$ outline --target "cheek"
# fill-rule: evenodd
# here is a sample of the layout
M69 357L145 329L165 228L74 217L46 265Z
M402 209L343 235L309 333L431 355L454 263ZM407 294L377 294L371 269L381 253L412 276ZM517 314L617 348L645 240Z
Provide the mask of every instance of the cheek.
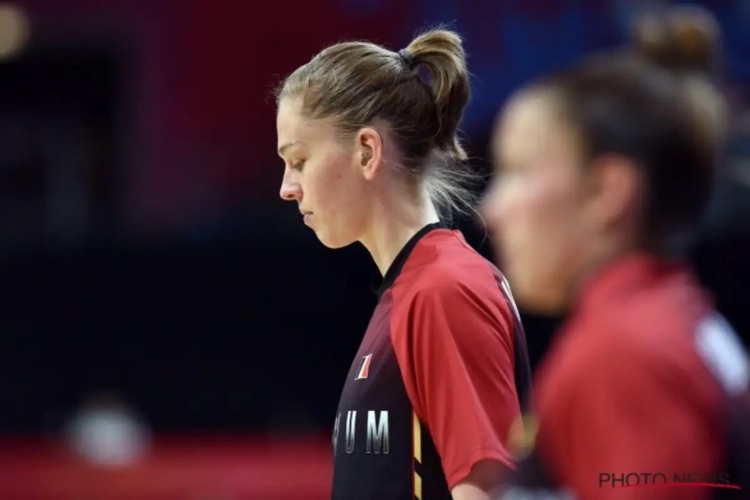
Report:
M528 237L535 250L539 250L550 256L564 254L567 246L567 241L576 237L574 229L576 209L576 199L574 191L563 183L550 180L538 182L534 187L526 192L525 196L519 203L522 207L521 213L528 231Z
M531 221L533 221L542 226L557 226L559 221L567 218L572 207L572 196L563 186L550 180L545 179L534 184L532 188L527 190L525 196L521 201L521 204Z
M506 204L507 221L500 236L502 256L511 285L515 290L519 304L532 311L545 312L555 312L564 293L569 267L577 247L577 237L575 229L576 197L565 186L541 180L507 195Z
M335 204L338 197L343 190L344 178L344 170L338 159L334 157L320 162L320 164L313 166L305 171L306 177L306 193L308 197L313 199L316 206L320 209Z
M574 194L568 186L551 178L528 178L509 181L504 187L500 188L492 203L494 209L492 223L501 240L505 240L507 251L517 258L526 259L540 259L549 260L554 258L556 253L564 252L567 239L574 237L572 230L576 206Z
M308 179L308 193L314 204L313 210L319 212L321 216L325 216L326 223L348 224L347 220L355 215L362 204L362 188L361 183L351 165L349 156L342 155L330 157L327 162Z
M544 179L535 179L527 176L517 175L510 175L504 180L493 185L485 203L485 214L488 220L499 232L512 232L533 230L534 226L545 226L558 216L560 209L565 206L564 198L555 185Z

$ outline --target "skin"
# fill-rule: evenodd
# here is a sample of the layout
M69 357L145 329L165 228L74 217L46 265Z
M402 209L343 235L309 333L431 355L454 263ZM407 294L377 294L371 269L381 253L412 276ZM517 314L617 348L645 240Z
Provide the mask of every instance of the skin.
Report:
M535 91L520 94L514 97L499 117L493 137L492 150L496 171L494 180L482 204L481 210L493 237L493 242L518 304L531 312L546 314L558 314L568 309L578 291L589 275L605 263L635 249L639 208L640 181L635 165L627 159L616 155L604 155L585 165L581 159L579 142L575 129L561 119L555 96L549 92Z
M399 152L384 145L395 141L384 141L381 132L373 127L364 127L354 137L342 139L333 123L326 120L308 120L301 114L299 100L282 98L277 117L278 150L285 166L280 195L282 199L296 202L307 226L311 227L322 243L330 248L340 248L358 241L367 248L383 275L398 253L413 235L426 225L439 220L436 210L426 194L416 198L401 177L387 165L399 162Z
M300 100L285 97L280 101L277 117L278 151L285 165L280 195L283 200L296 202L306 225L312 229L323 244L330 248L340 248L356 242L362 243L372 256L381 273L385 274L399 252L414 234L426 225L439 221L437 211L425 192L415 196L414 191L395 170L387 167L400 161L400 152L385 145L395 141L384 139L385 127L363 127L354 137L341 138L334 123L326 120L309 120L301 113ZM491 461L477 463L468 478L451 490L454 500L489 500L491 490L497 485L504 470L501 464Z

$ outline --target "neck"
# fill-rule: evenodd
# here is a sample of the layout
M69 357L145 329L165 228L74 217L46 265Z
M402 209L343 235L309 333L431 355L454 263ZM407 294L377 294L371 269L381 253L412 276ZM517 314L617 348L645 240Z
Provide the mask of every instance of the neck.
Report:
M420 203L400 207L396 204L380 204L374 208L369 230L359 241L368 249L381 275L385 275L387 271L399 253L410 239L420 230L428 224L439 222L438 214L432 202L427 199Z
M579 269L575 274L567 295L569 299L566 305L568 310L577 302L587 283L605 267L618 260L637 251L635 247L629 246L621 246L613 245L609 247L605 246L592 254Z

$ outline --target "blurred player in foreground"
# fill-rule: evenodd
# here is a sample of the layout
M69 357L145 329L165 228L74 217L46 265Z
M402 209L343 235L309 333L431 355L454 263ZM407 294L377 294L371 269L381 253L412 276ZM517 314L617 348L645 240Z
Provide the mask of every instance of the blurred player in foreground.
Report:
M632 54L614 54L596 57L523 89L510 100L500 117L493 145L498 174L482 208L520 305L544 313L570 312L570 317L554 340L535 381L536 441L500 498L684 500L713 498L718 494L747 499L750 490L724 489L748 485L750 413L748 360L730 326L718 315L681 260L710 195L715 165L723 145L722 99L707 81L668 72Z
M469 204L465 189L460 189L466 155L455 135L469 96L469 79L461 39L451 31L435 30L417 37L406 49L396 53L371 43L353 42L330 46L289 76L278 90L278 151L285 164L281 198L297 203L304 221L328 248L341 248L357 241L367 248L384 278L378 292L378 303L345 382L335 422L333 498L342 500L485 499L512 463L505 444L512 423L520 414L520 396L527 390L530 378L525 338L507 283L494 266L471 249L459 232L446 229L439 214Z
M691 251L691 256L696 272L711 293L716 306L733 326L746 346L750 348L750 289L747 285L750 281L750 189L750 152L747 148L749 130L738 121L747 120L748 110L745 103L735 103L730 110L730 122L742 130L731 130L727 154L719 168L715 189L704 220ZM649 12L638 18L631 35L632 46L647 58L673 71L693 75L722 83L721 27L711 12L694 6L680 6L661 12Z

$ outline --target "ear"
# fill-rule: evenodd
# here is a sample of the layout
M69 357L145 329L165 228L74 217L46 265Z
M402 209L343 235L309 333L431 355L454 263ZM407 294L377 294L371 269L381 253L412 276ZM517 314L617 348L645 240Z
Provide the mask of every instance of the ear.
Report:
M587 182L587 199L589 217L597 227L604 228L631 217L640 211L643 193L641 176L637 167L632 160L618 155L604 155L589 166L589 172Z
M358 166L367 180L372 180L381 167L383 158L383 142L382 137L378 131L370 127L365 127L360 130L355 138L356 161Z

